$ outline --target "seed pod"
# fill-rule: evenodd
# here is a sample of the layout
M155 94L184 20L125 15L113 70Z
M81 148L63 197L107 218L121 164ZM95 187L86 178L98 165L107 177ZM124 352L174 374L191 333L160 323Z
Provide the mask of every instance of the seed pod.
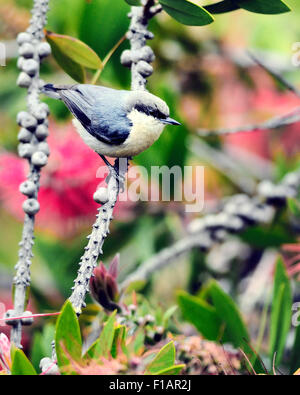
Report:
M42 102L43 103L39 103L38 108L39 106L40 111L43 111L47 113L48 116L50 112L49 107L46 103Z
M25 59L22 63L22 70L26 73L31 76L34 76L38 70L39 69L39 65L37 61L33 59Z
M38 151L44 152L43 153L47 156L49 156L50 152L49 145L48 146L47 142L42 142L38 144L38 149L37 147Z
M34 166L38 167L42 167L46 165L48 161L47 155L43 152L41 151L38 151L34 152L31 158L31 162Z
M17 62L17 66L21 71L23 63L25 59L24 57L19 56Z
M33 317L23 318L21 319L22 325L27 326L31 325L34 321ZM26 311L21 315L24 317L28 316L32 316L32 312L30 311Z
M138 72L144 77L149 77L153 72L153 67L148 63L142 60L143 61L139 61L137 67Z
M38 139L39 140L44 140L49 134L47 126L46 126L44 122L43 124L39 124L36 129L35 134L35 135Z
M129 50L124 50L121 56L121 58L120 60L122 65L126 67L131 67L132 62L131 51Z
M30 142L32 137L32 133L28 130L24 128L21 128L18 134L18 140L23 143L28 143Z
M36 199L32 198L25 200L25 201L22 206L25 213L26 213L29 215L33 215L37 214L40 208L39 202Z
M38 108L36 108L33 113L34 117L37 119L38 123L38 124L42 124L47 117L47 112L43 110L41 110Z
M108 197L108 193L107 188L101 187L97 189L93 196L94 201L100 204L104 204L108 202L109 198Z
M47 104L45 103L39 103L41 104L37 105L33 113L33 114L38 121L39 124L43 123L46 119L49 114L49 108Z
M18 145L18 153L21 158L25 158L29 159L33 153L34 149L31 144L27 143L24 144L22 143Z
M12 309L8 310L7 310L5 314L5 319L6 317L5 323L8 325L14 326L17 325L18 321L19 320L12 320L8 318L13 317L15 317L15 311Z
M25 195L31 197L29 196L34 196L34 195L36 192L36 184L35 186L34 182L27 180L20 184L20 185L19 189L21 193Z
M150 46L144 46L139 52L139 59L142 60L147 61L145 62L150 63L154 61L155 60L155 56L153 51Z
M38 54L40 58L46 57L46 56L50 55L51 51L51 47L50 46L47 42L43 42L39 44L37 48Z
M31 77L27 74L25 72L21 72L18 77L17 81L17 85L22 88L28 88L30 86L31 82Z
M26 58L32 58L34 55L34 46L32 44L28 43L25 43L21 45L18 51L20 56L22 56Z
M32 36L30 33L24 32L22 32L18 34L17 38L17 42L19 45L23 45L22 44L31 42L33 37Z
M34 117L29 113L25 111L22 111L18 113L17 118L17 123L21 126L25 128L30 130L34 130L37 124L37 121L35 117Z
M299 183L299 175L295 173L290 173L286 175L283 180L284 184L288 186L293 188L297 188Z

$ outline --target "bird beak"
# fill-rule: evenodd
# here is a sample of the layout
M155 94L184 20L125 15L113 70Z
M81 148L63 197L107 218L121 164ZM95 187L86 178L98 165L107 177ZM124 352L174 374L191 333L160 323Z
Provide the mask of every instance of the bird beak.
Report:
M181 125L180 123L173 119L169 117L165 118L167 119L162 119L160 120L162 123L174 125Z

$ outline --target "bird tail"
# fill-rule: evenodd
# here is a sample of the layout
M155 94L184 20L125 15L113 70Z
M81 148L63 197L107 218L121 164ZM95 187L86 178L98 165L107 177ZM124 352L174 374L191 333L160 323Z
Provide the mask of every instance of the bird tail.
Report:
M52 98L55 99L61 100L61 97L59 93L58 92L59 89L52 84L47 84L43 86L41 92L47 96Z

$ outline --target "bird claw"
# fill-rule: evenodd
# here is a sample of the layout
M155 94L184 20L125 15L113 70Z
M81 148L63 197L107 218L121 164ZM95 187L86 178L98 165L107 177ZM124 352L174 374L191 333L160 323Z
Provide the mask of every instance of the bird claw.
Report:
M118 162L116 161L114 166L108 162L104 155L99 154L102 159L107 166L109 170L109 173L107 177L106 178L106 182L108 183L112 176L116 179L119 185L120 191L122 193L124 192L125 188L124 186L125 182L125 175L121 175L119 172ZM127 161L127 165L128 167L128 163Z
M117 181L119 185L120 191L122 193L124 192L125 188L124 183L125 185L125 176L119 174L119 173L118 169L114 166L111 165L109 168L109 173L107 177L106 178L106 183L108 183L110 181L111 177L114 177Z

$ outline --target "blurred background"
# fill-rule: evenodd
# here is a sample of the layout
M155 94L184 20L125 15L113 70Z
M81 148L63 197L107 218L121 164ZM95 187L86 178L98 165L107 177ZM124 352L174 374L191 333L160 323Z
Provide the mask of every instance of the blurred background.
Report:
M300 85L300 71L293 64L293 43L300 41L299 4L298 0L286 0L293 12L276 16L252 14L243 10L216 16L214 24L202 27L189 27L181 25L164 13L152 20L150 26L156 37L150 44L156 55L153 75L149 80L148 89L168 102L173 117L181 122L183 126L166 128L160 139L148 150L134 159L132 163L145 166L205 165L205 208L201 214L187 214L182 202L119 202L116 208L110 236L105 242L103 260L106 264L119 251L121 255L120 280L153 254L183 237L190 222L216 207L223 197L242 192L254 193L256 183L263 179L280 180L285 173L299 167L299 124L277 130L243 133L222 137L198 137L197 130L201 128L214 129L252 124L289 112L299 105L299 98L279 84L262 68L251 61L246 51L254 52L295 85ZM43 170L39 199L42 209L37 216L36 236L32 269L31 310L37 312L48 310L57 311L68 296L86 240L98 207L92 197L99 181L95 174L101 163L99 157L84 145L74 130L69 113L62 103L44 98L51 110L49 143L51 151L49 163ZM165 307L173 305L177 289L185 289L194 295L209 277L217 278L225 290L235 298L248 321L255 325L252 307L263 298L266 285L271 285L271 268L282 245L297 242L297 231L289 226L286 216L282 215L272 226L251 228L239 238L234 238L205 255L196 250L156 274L143 290L151 302L159 302ZM18 185L26 178L27 166L26 161L17 157L17 133L16 114L26 107L26 90L16 87L15 83L18 75L16 35L27 28L30 16L31 0L0 0L0 42L6 44L7 54L6 66L0 68L0 300L11 308L11 284L22 227L23 213L21 207L24 198L18 190ZM47 29L53 32L77 37L92 47L102 59L127 30L129 6L122 0L102 0L52 0ZM120 54L129 44L125 41L114 54L102 73L98 83L119 89L130 89L130 72L119 64ZM50 56L42 65L41 75L45 82L58 83L74 83ZM256 281L253 293L253 275L259 276L260 282ZM223 158L230 161L230 168L224 164ZM44 323L36 322L35 329Z

